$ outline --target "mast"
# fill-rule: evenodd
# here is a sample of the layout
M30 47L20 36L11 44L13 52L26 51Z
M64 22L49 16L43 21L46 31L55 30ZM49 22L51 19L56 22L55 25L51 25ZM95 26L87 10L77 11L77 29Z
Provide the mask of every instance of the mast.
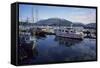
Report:
M33 32L33 36L35 37L32 38L34 42L33 45L33 49L36 44L36 39L37 41L36 36L36 27L34 25L32 30ZM35 10L33 6L32 7L32 22L35 23L35 17L36 19L35 15L36 17L35 13Z
M34 23L34 10L32 5L32 23Z
M38 9L36 7L36 13L35 11L36 15L36 21L35 22L39 21L38 20Z
M29 18L27 16L26 23L29 23Z
M70 27L73 28L73 24L72 23Z

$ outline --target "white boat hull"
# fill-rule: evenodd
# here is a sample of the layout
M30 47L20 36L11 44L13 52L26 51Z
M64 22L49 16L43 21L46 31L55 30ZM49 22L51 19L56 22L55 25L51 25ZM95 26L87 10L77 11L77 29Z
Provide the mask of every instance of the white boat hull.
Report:
M83 35L79 34L74 34L68 33L70 34L66 33L56 33L56 36L64 37L76 39L83 39Z

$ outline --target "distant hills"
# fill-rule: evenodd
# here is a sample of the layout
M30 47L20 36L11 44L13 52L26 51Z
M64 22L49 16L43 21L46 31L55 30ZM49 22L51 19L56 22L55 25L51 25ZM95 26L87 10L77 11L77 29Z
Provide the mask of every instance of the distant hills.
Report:
M63 26L71 26L69 25L73 23L72 22L64 19L56 18L48 18L50 19L41 20L36 23L39 25L45 25L56 26L60 26L58 25Z
M95 29L96 27L96 23L90 23L85 25L85 24L78 22L72 22L65 19L55 18L48 18L50 19L41 20L36 23L38 25L43 25L56 26L70 26L72 23L74 27L76 27L79 26L77 27L81 26L85 28L91 28Z
M87 24L84 28L96 29L96 23L89 23L91 24Z
M77 26L75 27L80 26L81 26L85 28L92 29L96 29L96 23L91 23L87 24L77 23L73 23L73 26Z
M27 25L40 25L47 26L45 25L54 26L70 26L72 23L74 27L78 27L76 26L80 27L79 26L86 28L90 29L88 28L92 29L90 28L95 29L96 27L96 23L90 23L85 25L85 24L77 22L72 22L65 19L55 18L51 18L47 19L41 20L35 23L27 23L23 22L25 23L21 22L20 23L20 24Z

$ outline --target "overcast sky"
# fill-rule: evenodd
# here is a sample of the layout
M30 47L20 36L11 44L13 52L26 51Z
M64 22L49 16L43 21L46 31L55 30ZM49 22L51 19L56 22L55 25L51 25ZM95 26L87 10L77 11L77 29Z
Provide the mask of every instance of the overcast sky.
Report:
M96 23L96 10L92 8L83 8L69 7L62 7L52 6L48 6L34 5L20 4L19 7L19 21L26 21L28 17L28 20L31 22L33 22L33 17L34 15L35 19L36 22L38 17L38 20L52 18L61 18L74 22L80 22L84 24L92 23Z

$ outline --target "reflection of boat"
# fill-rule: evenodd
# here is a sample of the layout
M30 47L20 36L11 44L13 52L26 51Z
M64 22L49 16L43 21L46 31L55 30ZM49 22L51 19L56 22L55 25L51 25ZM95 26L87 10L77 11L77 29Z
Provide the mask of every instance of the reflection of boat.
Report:
M30 49L31 44L29 45L30 44L25 44L25 46L18 46L18 60L19 64L23 63L23 61L31 58L35 58L38 54L38 52L36 48L32 49L31 47Z
M60 45L64 45L68 47L72 46L81 42L81 40L73 39L61 37L56 36L55 38L55 42L56 40Z
M19 38L18 43L18 49L17 47L18 51L17 49L18 53L18 60L19 64L21 64L25 61L24 60L32 58L34 58L37 54L38 53L36 47L36 38L32 36L35 36L35 34L32 35L33 31L32 29L33 27L29 22L28 18L27 17L26 24L28 25L22 25L24 24L21 25L20 23L19 28L19 36L18 40ZM32 15L33 15L33 14L32 13ZM33 17L33 19L34 19L34 18ZM33 22L34 24L34 21ZM25 63L24 62L24 64L25 64Z
M25 43L29 43L34 42L37 40L35 38L31 36L31 33L27 32L20 32L19 35L20 41Z
M24 59L33 57L35 52L35 48L36 44L35 46L36 40L36 39L31 36L30 33L20 33L19 36L19 40L18 49L19 57L18 55L19 59L19 60L23 60Z
M65 37L75 39L83 39L84 37L83 33L82 32L78 32L72 28L65 28L61 29L55 29L55 32L56 36Z

